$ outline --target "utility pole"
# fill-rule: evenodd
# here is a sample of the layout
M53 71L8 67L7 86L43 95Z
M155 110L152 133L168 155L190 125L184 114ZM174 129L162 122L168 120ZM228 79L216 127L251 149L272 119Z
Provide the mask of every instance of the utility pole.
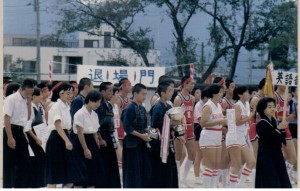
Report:
M253 55L252 51L249 51L249 69L248 67L249 71L248 78L248 83L251 84L252 84L252 73L253 59Z
M204 44L202 41L201 46L201 52L200 67L200 73L202 78L202 75L204 72L203 73L204 69L205 62L204 53Z
M34 0L34 10L36 13L36 44L37 51L36 54L36 65L35 69L36 68L37 76L37 80L39 83L41 79L40 72L40 64L41 66L40 59L41 61L40 56L41 58L40 53L40 11L39 0Z

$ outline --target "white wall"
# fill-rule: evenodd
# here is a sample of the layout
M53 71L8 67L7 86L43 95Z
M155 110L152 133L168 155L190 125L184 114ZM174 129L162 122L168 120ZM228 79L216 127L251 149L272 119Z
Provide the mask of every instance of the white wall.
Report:
M82 57L83 59L82 61L84 65L97 65L97 61L108 61L117 56L118 55L125 59L133 66L142 66L143 62L141 58L136 55L131 49L114 49L110 48L106 49L106 48L101 49L97 48L65 48L45 47L41 47L41 69L40 73L45 74L49 73L48 69L49 65L49 62L53 60L53 56L62 56L62 60L63 64L66 64L66 57L74 56L75 57ZM20 58L23 60L36 60L36 49L37 48L33 47L4 46L4 55L12 55L12 60L13 62ZM159 60L160 52L157 50L151 50L148 54L149 63L154 64L154 66L159 66ZM57 75L53 74L53 80L76 80L76 75ZM42 75L40 80L48 80L48 76ZM64 67L62 67L62 73L64 73Z

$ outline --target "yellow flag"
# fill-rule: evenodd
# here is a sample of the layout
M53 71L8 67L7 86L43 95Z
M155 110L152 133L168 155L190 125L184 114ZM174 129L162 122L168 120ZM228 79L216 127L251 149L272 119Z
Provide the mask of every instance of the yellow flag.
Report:
M272 77L273 67L273 63L271 62L267 67L266 73L264 91L265 96L274 98L274 87L272 83Z

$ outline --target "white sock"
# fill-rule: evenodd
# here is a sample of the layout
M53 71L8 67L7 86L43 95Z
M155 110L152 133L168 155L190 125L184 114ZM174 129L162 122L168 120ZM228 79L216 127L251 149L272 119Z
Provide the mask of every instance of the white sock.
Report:
M239 187L242 188L244 187L246 179L248 178L246 177L250 177L249 176L252 172L252 170L246 167L245 166L242 170L241 176L238 184Z
M293 165L288 162L286 162L287 171L291 182L291 184L293 180L292 177Z
M223 169L222 172L222 183L224 188L226 184L227 186L228 182L227 180L229 179L227 179L229 171L229 169Z
M213 177L212 179L213 174L213 170L209 169L210 168L205 168L205 170L203 172L203 184L204 188L211 188L211 184Z
M194 162L190 160L186 158L186 159L183 164L184 169L183 170L182 178L182 182L186 182L187 177L191 167L192 167L193 163Z
M256 173L256 169L252 169L252 172L250 176L251 176L251 178L253 185L252 183L252 188L255 188L255 181Z
M213 174L211 183L211 187L209 188L217 188L218 176L218 171L216 168L214 171L213 169Z
M235 174L229 173L229 180L230 188L236 188L237 187L238 179L238 174Z
M180 173L180 160L176 160L176 163L178 175L178 181L179 183L181 179L179 178L181 178Z

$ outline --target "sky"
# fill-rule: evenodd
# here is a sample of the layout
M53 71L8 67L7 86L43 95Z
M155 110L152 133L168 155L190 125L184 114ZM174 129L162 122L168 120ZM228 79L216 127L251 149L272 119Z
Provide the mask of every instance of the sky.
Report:
M171 19L169 19L164 10L154 7L156 6L151 6L146 10L147 16L140 16L135 18L136 24L134 25L145 27L151 26L152 31L151 36L154 38L155 48L161 50L160 65L164 66L168 63L174 63L175 58L171 50L171 42L175 39L171 33L174 31ZM4 34L36 34L36 13L33 7L33 0L3 0L4 9ZM199 13L192 17L186 29L186 34L195 37L198 44L197 52L200 53L200 46L202 42L208 43L209 36L207 29L209 23L211 19L207 14ZM41 34L52 34L55 30L55 22L60 18L54 14L51 6L60 2L59 0L40 0L40 6ZM245 71L248 75L248 62L250 54L246 51L241 51L237 68L235 81L238 81L246 84L249 78L245 78ZM258 83L263 76L264 72L257 71L252 73L252 83ZM208 61L213 53L206 45L205 45L204 54ZM223 62L218 63L222 67L226 69L227 63ZM258 61L258 59L255 53L252 58Z

